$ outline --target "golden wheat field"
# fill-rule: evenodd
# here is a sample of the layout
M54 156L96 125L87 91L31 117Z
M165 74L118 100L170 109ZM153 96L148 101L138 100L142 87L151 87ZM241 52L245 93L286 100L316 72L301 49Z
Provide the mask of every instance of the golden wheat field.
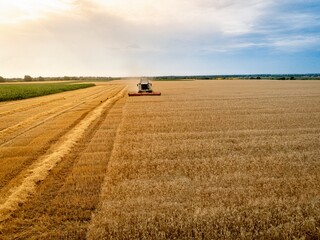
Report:
M163 93L161 97L127 97L127 91L135 90L136 80L122 80L99 84L91 88L20 101L0 103L0 239L294 239L320 239L320 81L265 81L261 80L177 81L154 82L154 89Z

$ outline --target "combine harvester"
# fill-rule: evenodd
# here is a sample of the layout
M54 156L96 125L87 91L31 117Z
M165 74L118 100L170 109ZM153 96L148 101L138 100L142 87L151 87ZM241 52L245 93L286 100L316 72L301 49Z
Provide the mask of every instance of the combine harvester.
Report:
M149 80L145 78L141 78L140 81L141 82L137 84L139 90L137 91L139 92L129 92L128 95L131 96L160 96L161 94L161 92L156 92L152 90L152 84Z

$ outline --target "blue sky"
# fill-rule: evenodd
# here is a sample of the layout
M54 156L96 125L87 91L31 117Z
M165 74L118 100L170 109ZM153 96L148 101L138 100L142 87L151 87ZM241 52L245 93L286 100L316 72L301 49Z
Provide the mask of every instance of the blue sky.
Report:
M22 77L26 74L34 76L63 76L67 75L98 76L180 75L286 73L320 73L320 0L285 0L281 1L271 0L164 0L160 1L144 0L29 0L2 0L0 4L0 76L9 77Z

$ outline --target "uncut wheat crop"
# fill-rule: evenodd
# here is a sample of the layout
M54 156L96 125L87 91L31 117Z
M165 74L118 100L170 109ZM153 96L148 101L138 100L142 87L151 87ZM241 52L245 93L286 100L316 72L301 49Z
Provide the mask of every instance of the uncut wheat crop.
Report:
M153 85L163 92L162 96L151 98L147 97L129 98L124 108L123 119L120 125L112 155L108 167L98 210L94 214L87 235L89 239L240 239L271 238L275 239L298 238L317 239L320 235L320 82L289 81L195 81L193 82L157 82Z

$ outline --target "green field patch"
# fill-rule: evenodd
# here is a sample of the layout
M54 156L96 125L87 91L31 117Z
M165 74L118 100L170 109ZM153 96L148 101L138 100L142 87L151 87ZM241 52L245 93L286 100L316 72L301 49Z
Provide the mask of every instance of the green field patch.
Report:
M68 83L50 83L46 84L0 84L0 102L3 101L19 100L46 95L69 91L95 86L95 84L81 83L82 84Z

